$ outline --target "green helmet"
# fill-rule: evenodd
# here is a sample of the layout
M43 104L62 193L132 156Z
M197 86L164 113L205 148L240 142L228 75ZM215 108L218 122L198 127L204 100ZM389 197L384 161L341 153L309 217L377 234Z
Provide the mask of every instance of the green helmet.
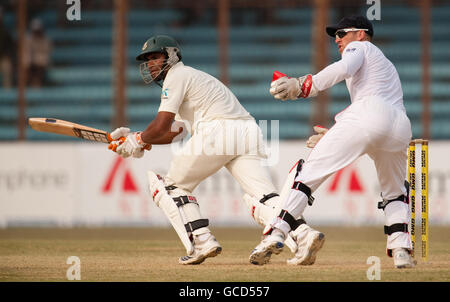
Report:
M141 61L140 68L140 72L143 79L145 83L149 84L154 81L159 85L162 86L161 83L164 79L167 73L170 68L181 60L181 52L178 44L174 38L164 35L155 35L147 40L144 44L142 48L141 52L136 58L137 61ZM158 76L153 77L147 63L147 56L152 53L162 53L166 56L164 62L161 66L161 70Z
M151 53L156 53L156 52L165 54L168 59L169 56L168 49L173 49L180 61L181 59L181 53L180 48L176 40L169 36L163 35L155 35L147 40L142 47L141 52L136 58L137 61L146 61L146 56Z

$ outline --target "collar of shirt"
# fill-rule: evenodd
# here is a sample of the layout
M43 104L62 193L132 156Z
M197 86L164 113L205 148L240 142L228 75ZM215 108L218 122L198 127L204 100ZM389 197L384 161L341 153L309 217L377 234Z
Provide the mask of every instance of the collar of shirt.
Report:
M170 68L167 74L167 75L171 73L172 71L173 70L174 70L185 65L184 64L182 61L180 61L178 62Z

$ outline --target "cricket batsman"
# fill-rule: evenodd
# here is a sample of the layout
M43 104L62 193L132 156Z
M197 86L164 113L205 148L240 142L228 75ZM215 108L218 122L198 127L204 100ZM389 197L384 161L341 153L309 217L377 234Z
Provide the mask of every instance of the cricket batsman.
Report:
M148 171L149 190L154 201L165 214L177 233L186 249L187 255L179 259L180 264L199 264L209 257L213 257L221 253L222 247L209 230L209 220L202 215L198 202L193 192L200 182L225 167L240 185L245 194L243 198L256 221L265 227L275 217L280 198L270 178L268 169L262 164L267 157L261 130L252 116L248 113L229 89L213 76L183 64L181 51L177 41L171 37L157 34L146 41L136 59L141 62L140 71L144 82L148 84L155 82L162 88L161 101L157 115L142 132L130 132L129 128L121 127L110 133L114 140L109 147L123 157L143 157L144 149L156 144L169 144L181 138L186 131L192 134L180 151L174 155L168 173L164 177ZM303 255L301 261L305 264L313 263L306 242L299 246L289 235L286 242L293 252ZM307 225L300 215L296 222L301 228L304 238L321 234Z
M383 201L378 204L378 208L384 210L385 220L384 232L387 236L387 255L393 257L395 268L413 268L415 264L410 254L412 249L411 238L408 231L409 211L409 200L407 182L405 186L407 162L407 148L412 136L410 123L403 104L403 92L398 74L394 66L372 42L374 31L371 22L364 16L351 16L343 18L336 26L326 27L326 33L334 38L342 58L314 75L309 74L298 78L285 76L271 83L270 92L275 98L283 101L312 97L340 82L345 80L350 95L351 105L335 116L335 123L329 130L318 127L314 129L319 132L308 140L307 145L313 148L308 158L296 172L294 180L288 179L289 193L281 200L281 210L271 224L272 227L250 256L250 263L264 264L271 255L281 253L285 239L296 225L295 221L302 215L306 207L312 205L314 200L312 194L330 175L349 165L362 155L368 154L375 164ZM317 243L312 252L316 253L322 246Z

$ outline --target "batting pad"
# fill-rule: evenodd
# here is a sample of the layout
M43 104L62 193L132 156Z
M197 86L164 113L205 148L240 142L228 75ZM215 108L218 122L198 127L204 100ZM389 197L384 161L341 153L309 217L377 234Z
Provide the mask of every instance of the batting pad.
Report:
M172 198L169 195L165 188L165 184L160 176L151 171L148 171L148 175L149 187L151 195L154 201L158 207L162 209L164 213L169 220L182 242L186 249L188 255L191 255L194 251L194 246L190 240L187 232L179 209Z

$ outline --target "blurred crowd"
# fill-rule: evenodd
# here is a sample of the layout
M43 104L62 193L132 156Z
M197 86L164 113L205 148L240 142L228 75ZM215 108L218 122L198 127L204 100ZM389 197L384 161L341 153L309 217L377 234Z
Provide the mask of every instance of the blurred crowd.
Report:
M46 76L47 70L50 64L51 42L45 32L42 22L38 18L31 21L31 32L27 36L25 42L25 55L24 60L27 72L28 85L35 88L42 87L46 80Z
M79 26L67 21L65 12L68 6L67 1L53 0L34 0L27 2L27 35L25 45L24 61L27 69L27 84L32 87L40 87L52 84L48 81L47 72L51 64L52 42L46 33L45 24L37 17L43 10L56 9L58 12L57 26ZM179 11L181 17L168 26L182 28L188 26L194 26L201 23L213 26L217 25L217 7L220 2L215 0L199 0L188 2L181 0L155 0L151 1L129 0L128 5L130 10L163 9L173 9ZM251 21L259 25L271 25L284 24L285 20L281 19L276 13L278 8L301 7L311 7L313 1L307 0L302 1L294 0L228 0L230 23L234 26L246 25L249 14L253 16ZM17 81L17 64L18 60L17 51L17 36L15 24L9 24L9 29L4 23L4 12L15 12L17 0L2 0L0 7L0 77L1 87L7 89L13 87ZM336 22L345 15L349 15L359 12L362 6L367 7L366 1L357 0L328 1L337 10L336 20L329 20L329 22ZM114 10L114 1L96 0L82 1L82 10ZM411 5L416 2L411 0Z
M23 59L26 70L27 85L34 88L38 88L47 84L47 71L50 65L52 45L51 39L47 35L43 23L39 18L34 18L28 22L28 28L24 44L24 50ZM6 26L4 18L5 12L3 7L0 7L0 73L1 87L4 89L9 89L13 87L17 81L17 63L20 58L17 51L18 47L17 35L14 35L13 29Z
M11 34L6 27L4 23L3 18L4 13L2 7L0 7L0 67L1 75L2 87L7 89L12 87L13 83L13 65L15 50L15 42Z

